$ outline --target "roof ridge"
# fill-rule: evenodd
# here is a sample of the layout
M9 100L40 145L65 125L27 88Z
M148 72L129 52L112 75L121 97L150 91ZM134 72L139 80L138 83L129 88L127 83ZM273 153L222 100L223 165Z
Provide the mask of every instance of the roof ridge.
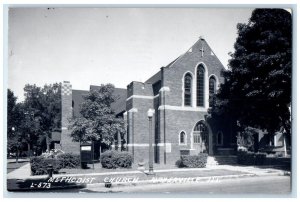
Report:
M172 63L173 62L169 63L172 65L168 66L170 65L165 66L168 68L171 68L175 63L187 53L188 53L190 49L194 47L200 40L204 40L205 42L205 39L201 37L190 47L190 48L178 57L176 58L178 59L174 59L176 60Z

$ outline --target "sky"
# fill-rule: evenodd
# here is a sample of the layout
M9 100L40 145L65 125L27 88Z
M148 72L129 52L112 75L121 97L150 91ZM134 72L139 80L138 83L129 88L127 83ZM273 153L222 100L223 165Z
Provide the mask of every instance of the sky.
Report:
M237 36L237 23L246 23L251 16L252 8L172 8L10 8L8 19L8 86L15 93L19 102L24 100L24 87L27 83L41 86L57 82L70 81L74 89L88 90L90 85L96 85L111 83L120 88L125 88L132 81L139 81L144 82L163 67L167 65L176 58L187 51L202 35L225 67L227 66L229 57L228 53L234 51L233 46Z

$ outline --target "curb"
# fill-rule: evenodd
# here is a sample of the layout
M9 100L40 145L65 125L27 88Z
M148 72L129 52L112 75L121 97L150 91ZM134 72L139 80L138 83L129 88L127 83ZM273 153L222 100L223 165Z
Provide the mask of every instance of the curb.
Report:
M189 183L194 184L192 183L204 182L208 182L211 180L212 182L224 179L231 179L249 177L253 177L258 175L251 173L248 174L230 175L218 176L200 177L185 177L188 178L197 179L197 181L187 182L179 182L180 184ZM148 185L146 184L173 184L177 182L165 182L161 181L145 180L141 180L143 181L131 182L115 182L111 183L112 187L127 186ZM87 190L89 188L100 186L108 190L110 190L104 186L107 183L102 182L104 183L99 183L87 184L86 186Z

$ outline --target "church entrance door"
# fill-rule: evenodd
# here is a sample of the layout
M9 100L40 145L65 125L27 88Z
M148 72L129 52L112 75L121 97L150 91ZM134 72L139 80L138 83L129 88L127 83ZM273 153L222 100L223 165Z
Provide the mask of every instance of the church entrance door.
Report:
M193 132L193 144L195 149L202 153L208 153L208 129L204 121L199 121L195 126Z

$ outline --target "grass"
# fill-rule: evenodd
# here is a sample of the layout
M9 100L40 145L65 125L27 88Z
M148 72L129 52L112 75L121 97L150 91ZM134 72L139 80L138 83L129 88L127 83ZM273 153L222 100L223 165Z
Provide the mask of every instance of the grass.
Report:
M101 163L100 164L99 162L94 164L94 170L92 164L88 164L88 168L86 169L77 168L71 169L61 169L60 172L62 174L80 174L97 173L116 172L129 171L137 170L138 166L137 165L133 165L132 168L122 168L110 169L102 168ZM175 169L179 168L174 164L175 165L154 164L154 165L154 169L160 169L158 170L169 169ZM148 166L149 165L145 164L145 169L148 170Z

